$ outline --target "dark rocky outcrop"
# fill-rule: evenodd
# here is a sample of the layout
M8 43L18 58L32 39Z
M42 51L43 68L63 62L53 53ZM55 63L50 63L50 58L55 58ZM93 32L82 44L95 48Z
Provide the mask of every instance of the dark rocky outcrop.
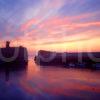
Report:
M63 65L65 67L71 67L69 66L73 67L76 67L85 68L83 67L88 68L95 68L95 65L100 63L100 52L88 52L74 53L69 53L65 52L61 53L57 52L53 52L41 50L39 51L38 52L38 53L35 57L34 59L36 63L40 65L44 65L48 66L51 65L49 66L54 65L54 66L56 65L61 66Z

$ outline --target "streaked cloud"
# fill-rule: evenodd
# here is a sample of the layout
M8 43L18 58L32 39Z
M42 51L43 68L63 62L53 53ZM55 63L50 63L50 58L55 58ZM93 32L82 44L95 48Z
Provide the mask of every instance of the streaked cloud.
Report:
M15 44L17 43L28 46L30 48L35 48L32 46L38 46L42 47L46 45L61 44L67 44L77 42L93 40L100 37L100 17L99 19L100 13L100 5L99 7L100 1L98 0L72 0L16 0L18 1L13 0L9 0L3 1L5 0L0 0L0 39L1 41L12 40Z

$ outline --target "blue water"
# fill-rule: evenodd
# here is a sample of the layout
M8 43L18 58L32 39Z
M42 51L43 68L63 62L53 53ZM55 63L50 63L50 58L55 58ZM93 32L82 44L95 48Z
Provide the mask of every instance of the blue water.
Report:
M53 67L49 67L45 68L37 65L32 61L29 61L28 67L11 70L9 70L3 69L5 70L0 70L0 100L100 100L100 71L96 70L80 69L70 69ZM3 67L4 66L0 66L1 67Z

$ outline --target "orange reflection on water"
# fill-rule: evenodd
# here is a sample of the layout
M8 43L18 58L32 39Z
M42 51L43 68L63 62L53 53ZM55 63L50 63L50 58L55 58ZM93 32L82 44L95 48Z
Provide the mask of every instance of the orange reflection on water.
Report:
M78 96L82 95L83 96L88 94L81 94L81 92L85 92L88 93L86 92L100 93L100 72L98 71L94 71L83 69L73 69L59 68L55 67L47 68L41 68L30 61L29 64L27 74L27 79L21 80L20 82L20 86L27 92L33 94L39 94L44 96L46 94L44 93L56 95L74 96Z

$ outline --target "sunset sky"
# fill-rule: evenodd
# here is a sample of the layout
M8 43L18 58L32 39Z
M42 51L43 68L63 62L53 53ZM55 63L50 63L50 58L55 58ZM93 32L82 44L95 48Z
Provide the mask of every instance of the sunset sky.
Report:
M4 42L7 40L10 40L13 46L17 46L22 45L28 48L29 52L31 52L31 53L35 50L46 49L44 50L63 51L72 51L70 52L77 51L100 51L100 0L0 0L0 47L4 46Z

